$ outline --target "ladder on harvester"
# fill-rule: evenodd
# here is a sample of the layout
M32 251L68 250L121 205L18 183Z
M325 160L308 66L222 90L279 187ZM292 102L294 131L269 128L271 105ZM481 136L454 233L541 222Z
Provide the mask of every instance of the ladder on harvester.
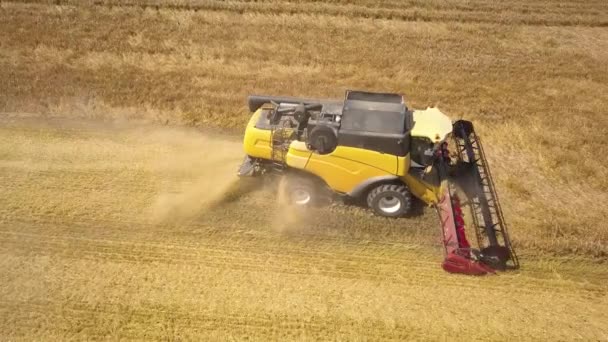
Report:
M280 120L278 124L271 126L271 137L270 141L271 153L271 158L275 171L282 172L286 168L286 164L285 159L288 149L292 132L291 126L290 126L288 121L284 120Z
M458 167L464 177L464 182L460 184L467 195L472 213L472 218L479 248L482 254L492 258L498 268L519 268L518 258L511 243L506 224L481 142L475 131L471 122L463 120L454 122L454 137L458 158Z

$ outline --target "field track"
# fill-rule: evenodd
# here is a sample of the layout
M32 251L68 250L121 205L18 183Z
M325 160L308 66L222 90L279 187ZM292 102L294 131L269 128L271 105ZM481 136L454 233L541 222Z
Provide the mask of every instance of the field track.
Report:
M421 1L420 0L400 1L391 0L387 1L325 1L311 0L296 2L271 0L259 1L223 1L179 0L175 1L155 0L109 0L93 1L63 0L25 0L20 3L45 3L57 5L91 5L110 8L130 8L179 11L207 11L230 12L241 14L246 13L256 13L280 15L285 14L291 15L300 14L315 16L319 15L351 18L376 19L384 19L400 21L483 23L515 25L608 27L608 18L600 11L607 8L603 1L566 1L557 6L549 6L551 1L525 2L511 0L498 3L487 0L480 0L465 2Z
M336 206L321 210L282 229L273 224L276 208L270 190L259 189L206 211L200 217L179 223L151 221L144 213L166 189L179 194L181 181L194 185L197 181L189 165L173 165L175 159L199 157L200 166L211 161L201 147L212 143L239 150L232 137L218 142L191 130L129 124L123 127L87 122L54 121L46 122L19 119L4 121L0 128L2 143L0 218L0 315L3 319L2 338L111 338L162 339L250 337L315 339L354 338L387 339L444 339L456 334L462 337L500 339L508 338L540 340L579 337L586 339L606 339L608 271L599 265L573 260L522 255L523 270L486 278L448 276L440 269L441 251L436 243L436 223L431 212L396 225L356 208ZM171 169L164 168L163 160L171 162Z

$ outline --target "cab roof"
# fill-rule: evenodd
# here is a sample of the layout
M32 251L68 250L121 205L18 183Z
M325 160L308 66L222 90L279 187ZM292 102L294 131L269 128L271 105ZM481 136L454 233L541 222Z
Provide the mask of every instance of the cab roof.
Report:
M382 93L350 90L346 92L342 113L342 128L346 129L366 131L377 133L386 133L399 134L407 132L412 129L413 125L412 113L408 109L402 95L394 93Z

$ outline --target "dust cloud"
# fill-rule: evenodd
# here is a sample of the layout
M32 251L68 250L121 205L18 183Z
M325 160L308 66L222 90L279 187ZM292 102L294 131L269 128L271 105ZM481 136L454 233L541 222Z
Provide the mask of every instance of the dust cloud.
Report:
M242 145L240 141L208 135L202 135L198 132L170 129L147 134L146 139L160 145L159 155L152 159L151 167L158 180L158 191L150 209L150 217L154 222L159 223L168 221L175 222L187 221L195 219L207 210L227 197L239 191L239 179L237 175L237 169L243 159Z
M288 176L283 176L278 179L278 183L275 188L276 194L276 209L272 217L271 224L271 228L276 231L282 233L288 233L302 230L305 225L306 219L306 215L310 214L310 210L302 207L297 207L289 202L289 195L287 190L288 180Z
M306 215L310 215L310 210L294 206L288 201L287 184L287 177L272 177L264 179L240 179L237 175L237 170L244 158L242 143L240 139L216 135L204 134L198 131L163 127L156 131L139 133L140 142L156 146L157 155L151 156L149 168L154 176L157 186L149 208L148 219L153 223L182 223L200 219L211 209L233 199L256 190L262 190L258 196L274 196L274 205L269 209L268 220L269 228L280 233L288 233L301 230L306 222Z

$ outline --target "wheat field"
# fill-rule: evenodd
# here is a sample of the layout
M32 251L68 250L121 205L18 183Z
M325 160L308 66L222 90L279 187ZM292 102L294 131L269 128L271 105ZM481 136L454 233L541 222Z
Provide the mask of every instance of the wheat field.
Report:
M604 1L444 1L344 0L324 1L60 0L56 1L0 1L0 302L0 335L3 340L135 339L140 340L447 340L455 337L479 340L608 340L608 223L608 167L602 155L608 129L608 3ZM240 184L233 175L242 157L240 138L248 116L245 101L248 93L340 98L347 88L403 92L412 108L436 105L452 117L473 120L482 138L523 269L482 278L447 275L439 266L442 256L435 214L428 207L415 217L396 221L375 217L364 209L337 204L305 213L293 212L279 205L273 185Z

